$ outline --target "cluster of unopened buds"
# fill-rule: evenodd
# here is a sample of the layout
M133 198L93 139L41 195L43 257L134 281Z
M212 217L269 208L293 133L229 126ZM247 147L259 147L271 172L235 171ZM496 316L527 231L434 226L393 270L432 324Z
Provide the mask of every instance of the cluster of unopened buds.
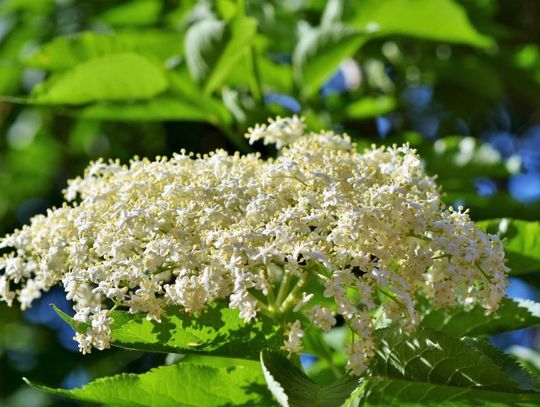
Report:
M111 307L145 314L148 319L159 321L167 307L177 307L193 315L219 300L226 301L248 323L262 313L283 321L285 332L283 349L291 353L300 353L307 323L313 329L332 330L339 315L352 332L347 367L353 374L363 374L377 348L372 333L380 317L412 330L419 321L418 298L426 298L439 308L482 305L488 313L496 309L505 291L507 270L499 237L481 232L462 209L445 208L434 179L426 175L416 151L406 146L368 149L360 153L349 137L328 132L307 134L302 120L295 117L273 120L248 131L249 142L274 143L278 149L278 158L264 160L257 154L239 155L219 150L203 156L182 152L170 158L158 157L153 161L135 158L126 166L116 161L91 163L83 177L72 180L65 191L66 205L33 218L31 224L2 239L0 246L8 252L0 261L0 299L10 304L16 299L24 309L54 285L62 285L74 306L76 320L89 324L85 333L75 335L82 352L110 347Z

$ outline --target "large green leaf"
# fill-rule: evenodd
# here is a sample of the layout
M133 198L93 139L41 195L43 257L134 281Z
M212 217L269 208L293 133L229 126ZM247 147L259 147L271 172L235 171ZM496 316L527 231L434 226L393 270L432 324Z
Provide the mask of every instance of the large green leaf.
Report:
M396 34L416 37L439 41L461 43L482 47L486 47L492 44L490 38L477 32L470 22L464 9L453 0L363 0L357 4L355 15L351 18L350 22L355 28L379 35L387 35Z
M410 335L398 328L387 328L375 331L379 343L375 359L371 366L372 375L394 379L402 379L432 384L491 389L504 389L508 391L519 391L519 384L511 380L499 366L478 349L463 341L436 331L420 328Z
M185 49L187 62L190 73L196 80L204 84L205 93L209 94L220 87L251 45L256 35L257 23L254 18L238 17L227 23L212 19L202 20L192 25L185 35Z
M358 379L349 376L338 380L331 384L326 386L321 386L314 382L297 367L281 354L276 352L268 351L263 351L261 354L261 362L264 374L268 387L281 406L286 407L302 407L306 406L317 407L328 407L341 406L358 384Z
M505 298L496 312L488 316L485 315L485 310L480 306L476 306L472 309L467 311L462 306L451 310L438 310L430 309L426 311L426 315L422 321L421 326L433 329L455 337L486 335L493 335L533 326L540 326L540 304L529 300L513 299Z
M513 219L494 219L478 222L478 225L490 233L499 233L504 245L506 254L508 261L507 265L511 270L511 275L518 275L536 271L540 271L540 222L535 222Z
M113 311L111 315L114 321L111 330L112 341L114 345L125 348L156 352L189 353L207 354L252 359L258 359L261 349L266 348L278 349L283 343L284 337L280 326L270 319L264 316L259 316L256 322L246 323L240 318L238 311L215 305L199 313L191 315L176 309L170 308L161 318L161 322L149 321L141 314L133 314L123 311ZM56 308L54 309L61 317L76 330L84 332L86 327L81 325Z
M183 53L183 43L181 34L175 32L152 30L139 30L137 31L121 31L113 34L92 32L84 32L74 35L57 37L45 45L35 53L23 61L25 65L42 69L53 70L62 70L70 68L86 60L109 54L133 51L142 54L154 56L162 60Z
M340 24L329 25L316 28L310 30L301 37L293 53L293 67L295 80L305 96L310 97L317 93L321 86L336 70L343 60L353 55L365 40L367 38L356 30L344 26Z
M466 388L447 385L424 383L401 379L387 379L379 377L367 379L352 398L343 405L347 407L369 407L373 406L420 407L430 406L435 407L507 407L511 406L520 407L534 407L540 405L540 393L517 393L498 391L481 390L473 388Z
M447 336L442 333L420 328L414 334L410 335L397 328L388 328L376 331L380 343L374 362L371 368L372 375L366 378L344 405L348 407L359 406L494 406L532 406L540 403L540 394L522 390L531 388L530 376L516 363L507 356L501 357L501 352L496 350L482 342L469 339L461 340Z
M169 83L163 70L144 57L135 53L118 53L95 58L82 62L66 72L53 76L35 88L30 99L31 102L42 104L54 104L77 105L101 101L123 101L149 99L161 93L167 89Z
M70 390L56 389L28 383L40 390L56 395L68 397L80 401L100 403L109 406L143 407L141 406L164 407L172 406L185 407L246 405L253 406L272 405L271 398L264 384L264 378L259 364L255 362L235 360L230 365L219 363L217 367L209 364L199 364L196 359L169 366L165 366L153 369L143 374L124 374L98 379L82 387Z

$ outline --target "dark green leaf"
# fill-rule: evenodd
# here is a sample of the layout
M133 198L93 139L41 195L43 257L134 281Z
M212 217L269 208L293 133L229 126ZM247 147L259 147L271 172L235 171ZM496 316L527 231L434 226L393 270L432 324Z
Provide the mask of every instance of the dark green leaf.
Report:
M400 379L387 379L379 377L375 377L367 380L343 406L348 407L392 406L401 407L423 407L427 406L438 407L507 407L511 406L520 407L534 407L540 405L540 394L534 393L515 393L500 391L481 390L473 388L467 388L445 385L424 383Z
M530 378L523 369L507 356L501 357L501 352L480 341L468 339L461 340L447 336L441 333L420 328L411 336L397 328L388 328L376 331L380 342L375 360L371 368L372 376L364 380L344 405L348 407L359 406L474 406L532 406L540 404L540 394L519 390L523 387L530 387ZM500 358L496 362L493 358Z
M464 387L469 387L491 389L503 389L507 391L518 391L518 384L509 379L498 365L477 349L458 339L439 332L423 328L419 328L415 333L410 335L398 328L388 328L375 331L379 342L377 353L371 368L373 375L395 379L402 379L425 383Z
M308 377L303 372L280 353L269 351L263 351L261 354L261 361L265 378L269 389L281 406L288 407L302 407L306 406L315 407L326 407L341 406L345 400L358 385L358 379L348 376L338 380L331 384L326 386L321 386L314 382Z
M168 89L168 82L163 70L144 57L134 53L117 53L103 56L88 60L77 65L64 73L57 74L35 88L30 99L31 102L42 104L57 104L76 105L101 101L134 100L149 99Z
M499 366L507 376L515 382L518 383L521 390L528 390L532 391L536 389L536 385L537 379L535 380L528 371L521 366L513 355L508 354L493 346L487 339L469 338L464 338L465 342L479 350L487 356Z
M195 360L184 363L156 368L140 375L132 374L124 374L98 379L82 387L70 390L58 389L27 383L40 390L56 395L68 397L79 401L92 402L113 406L140 407L144 406L163 407L173 406L184 407L247 405L252 406L271 405L270 396L264 384L264 380L259 363L247 361L235 361L234 365L217 367L199 363Z
M349 21L356 29L368 31L376 35L385 35L398 34L440 41L462 43L480 47L487 47L493 44L490 38L477 32L471 24L463 7L452 0L432 0L428 1L408 0L363 0L357 4L355 16Z
M499 233L503 243L508 261L507 265L511 270L511 275L518 275L536 271L540 271L540 222L535 222L513 219L493 219L479 222L477 224L491 234Z
M529 300L513 299L505 298L496 312L486 317L484 308L478 305L468 311L461 307L456 308L452 310L438 310L430 309L426 311L426 315L422 321L421 326L433 329L455 337L485 335L493 335L533 326L540 326L540 304Z

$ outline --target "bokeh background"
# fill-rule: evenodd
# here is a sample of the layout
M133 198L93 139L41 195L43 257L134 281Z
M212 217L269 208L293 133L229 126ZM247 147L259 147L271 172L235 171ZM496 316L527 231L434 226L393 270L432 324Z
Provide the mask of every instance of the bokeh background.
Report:
M89 161L102 157L126 160L133 156L169 155L182 148L203 153L219 148L272 155L276 152L262 145L248 146L242 136L249 127L277 115L303 115L311 130L328 129L349 134L361 145L409 142L420 150L428 172L439 177L448 204L469 206L473 219L511 217L538 221L540 217L540 3L535 0L291 0L287 1L75 0L4 0L0 4L0 231L2 235L28 222L32 216L60 203L67 180L81 174ZM78 355L71 330L49 309L52 302L67 312L71 309L60 289L54 289L25 312L0 304L0 406L73 405L34 391L22 383L23 376L50 386L75 387L101 376L123 371L140 372L164 362L165 356L115 350ZM540 337L534 329L493 338L495 344L512 352L533 368L540 369ZM526 281L514 279L508 292L513 297L539 299L540 276L532 274Z

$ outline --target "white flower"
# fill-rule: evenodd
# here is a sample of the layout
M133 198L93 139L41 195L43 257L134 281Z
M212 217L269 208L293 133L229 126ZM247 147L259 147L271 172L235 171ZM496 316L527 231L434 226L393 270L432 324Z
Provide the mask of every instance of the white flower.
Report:
M327 308L322 307L317 305L307 311L307 314L315 325L321 328L324 332L329 332L336 323L336 319L333 315L332 311Z
M290 354L295 353L300 353L302 346L302 339L304 335L304 331L302 330L300 321L296 320L294 323L290 324L286 333L287 338L284 343L282 349L286 351Z
M160 156L154 161L136 158L127 165L100 160L90 165L83 176L70 182L65 194L66 201L79 200L33 218L31 224L0 240L0 246L7 253L0 258L0 299L10 304L16 297L25 309L52 286L61 284L74 304L76 319L90 325L86 333L75 335L82 352L110 347L110 318L107 307L112 301L121 309L143 313L149 319L159 321L167 306L175 306L188 313L200 312L216 300L226 301L248 323L262 313L295 321L287 330L284 347L289 353L298 353L302 347L303 329L297 314L303 314L325 332L335 325L335 315L340 315L360 339L348 347L349 371L360 375L374 353L373 318L380 305L385 317L413 330L419 320L415 300L420 293L439 307L482 305L488 313L496 309L504 295L508 270L504 263L504 250L498 237L478 230L465 210L445 209L436 182L424 173L417 153L408 147L371 148L360 153L349 137L326 132L306 135L302 118L274 119L249 131L247 138L275 144L280 154L274 159L264 160L257 154L242 155L219 151L203 156L182 152L169 159ZM321 287L325 298L310 291L312 287Z

